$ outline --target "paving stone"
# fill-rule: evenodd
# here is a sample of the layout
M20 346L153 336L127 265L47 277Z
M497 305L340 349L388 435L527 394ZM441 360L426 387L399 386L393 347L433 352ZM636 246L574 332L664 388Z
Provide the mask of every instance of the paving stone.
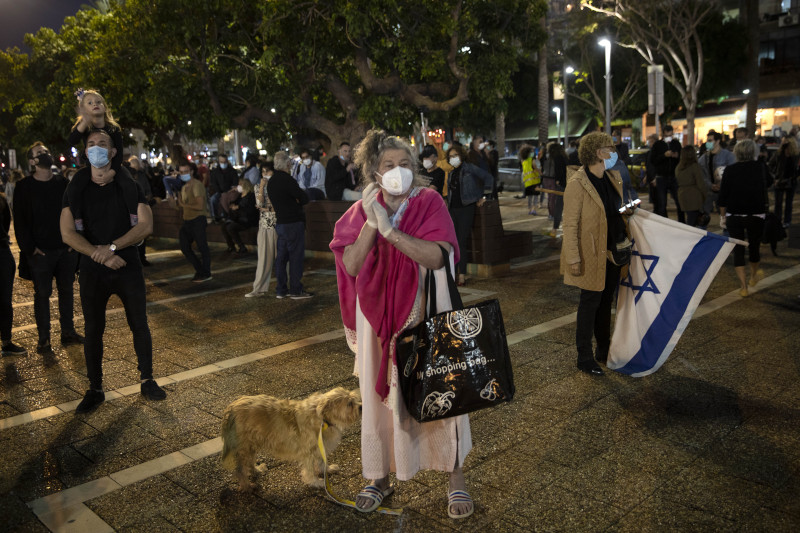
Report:
M730 531L736 528L735 522L714 515L692 506L683 505L656 495L637 506L612 526L608 531L638 533L642 532L685 531Z
M551 486L533 493L529 493L526 497L521 494L514 494L515 499L526 504L509 507L504 519L527 531L541 530L554 531L579 531L607 529L626 513L623 509L603 503L593 498L591 493L579 493L556 486Z
M3 514L3 530L7 531L39 533L45 533L49 531L37 518L18 495L4 491L0 495L0 508Z
M694 462L659 489L659 494L665 498L686 506L701 509L718 517L740 523L757 507L759 501L763 501L773 492L769 487L729 475L723 469ZM741 498L746 493L747 498Z
M464 465L467 486L476 503L476 514L462 522L446 517L447 474L425 471L402 483L391 477L397 489L386 504L405 508L401 516L363 514L326 500L321 490L305 487L295 464L260 456L266 469L254 494L240 494L216 453L84 502L86 506L118 531L535 531L690 531L723 530L794 531L800 521L800 402L800 339L793 324L800 309L800 275L692 321L666 364L653 375L635 379L611 371L597 380L575 370L574 322L510 346L518 392L512 403L471 414L473 448ZM123 312L110 313L105 341L106 390L132 386L133 395L110 399L89 415L61 414L0 431L5 460L0 463L0 505L17 531L42 531L44 527L24 504L31 500L66 490L100 486L104 477L218 437L222 410L237 396L265 393L295 399L337 386L357 388L352 355L341 337L164 386L169 396L164 402L146 402L137 391L137 361ZM342 328L334 276L308 275L306 283L318 296L302 302L242 298L247 288L149 306L156 374L173 374L228 360ZM487 291L500 300L509 334L576 312L579 290L562 285L557 260L514 269L500 279L471 279L467 289ZM54 357L4 358L0 387L0 417L10 417L66 390L79 399L87 386L82 349L55 347ZM352 499L367 482L361 476L360 424L352 426L329 458L341 467L330 479L337 494ZM147 288L149 302L252 281L254 267L215 276L215 286L200 288L184 280ZM145 274L151 280L191 272L179 253L156 262ZM737 282L729 259L703 299L704 303L735 290ZM800 252L782 248L783 257L764 257L763 266L770 274L797 265ZM31 301L29 284L15 284L14 302ZM215 250L214 269L242 263ZM36 331L25 331L14 337L30 348L36 345ZM556 252L535 237L535 258ZM15 315L15 325L33 322L32 308ZM332 260L313 258L306 267L332 269ZM116 297L108 308L121 308Z
M152 520L155 524L161 523L160 513L167 509L186 504L192 499L191 495L162 476L156 476L144 481L130 485L106 495L95 498L86 503L89 508L115 529L128 525L148 523Z

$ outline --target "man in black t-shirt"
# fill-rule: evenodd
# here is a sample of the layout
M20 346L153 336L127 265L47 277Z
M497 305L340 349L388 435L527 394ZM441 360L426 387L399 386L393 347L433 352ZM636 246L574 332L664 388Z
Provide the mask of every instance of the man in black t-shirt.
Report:
M64 196L60 225L64 242L81 253L79 278L81 302L85 320L85 338L84 349L90 388L76 409L78 413L90 412L105 400L102 385L103 334L105 327L107 302L112 294L117 294L124 306L128 323L131 329L141 377L141 394L151 400L163 400L167 395L152 378L152 339L147 321L145 282L136 245L152 233L152 214L141 188L135 181L120 175L109 177L107 172L116 151L110 138L103 130L97 130L88 135L85 152L91 165L82 169L75 175L90 174L92 180L81 190L73 190L73 186L87 180L73 180Z
M40 142L36 142L26 151L32 173L16 185L13 208L15 233L20 249L20 262L26 262L34 285L34 312L38 333L37 352L42 355L53 355L49 336L51 332L50 300L54 278L57 287L62 346L84 343L83 338L75 330L73 317L74 295L73 288L78 258L78 254L62 241L59 225L62 198L69 182L63 177L54 175L51 169L53 160L46 146Z

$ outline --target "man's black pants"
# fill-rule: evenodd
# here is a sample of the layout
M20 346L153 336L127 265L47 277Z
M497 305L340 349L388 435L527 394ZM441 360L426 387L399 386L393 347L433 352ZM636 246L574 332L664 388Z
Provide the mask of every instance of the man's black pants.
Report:
M84 350L88 376L92 389L101 390L102 386L103 335L106 323L106 306L111 295L116 294L123 303L128 324L133 334L133 343L138 362L138 368L142 379L152 379L152 340L146 316L146 291L142 269L137 265L132 267L127 266L115 271L104 267L84 268L84 260L79 277L81 301L85 320L85 335Z
M50 341L50 298L52 294L52 284L55 277L58 296L59 318L62 335L74 331L73 309L74 301L73 287L78 261L78 253L67 248L43 250L44 255L35 254L27 256L34 288L34 313L38 331L39 345Z

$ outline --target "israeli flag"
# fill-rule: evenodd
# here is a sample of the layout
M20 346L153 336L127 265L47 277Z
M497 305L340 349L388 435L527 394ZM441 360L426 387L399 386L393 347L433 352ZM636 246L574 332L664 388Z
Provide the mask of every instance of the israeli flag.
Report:
M680 223L639 208L629 220L629 227L633 244L632 256L628 276L620 281L615 325L607 364L608 368L636 377L650 375L661 367L672 352L712 281L736 244L747 244Z

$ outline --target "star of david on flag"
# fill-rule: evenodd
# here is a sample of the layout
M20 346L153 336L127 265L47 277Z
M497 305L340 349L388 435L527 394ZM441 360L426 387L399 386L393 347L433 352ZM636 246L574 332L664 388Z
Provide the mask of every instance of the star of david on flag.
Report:
M607 364L608 368L636 377L646 376L658 370L669 357L714 278L735 245L747 243L711 233L640 209L628 220L633 248L628 275L620 282L615 325Z

